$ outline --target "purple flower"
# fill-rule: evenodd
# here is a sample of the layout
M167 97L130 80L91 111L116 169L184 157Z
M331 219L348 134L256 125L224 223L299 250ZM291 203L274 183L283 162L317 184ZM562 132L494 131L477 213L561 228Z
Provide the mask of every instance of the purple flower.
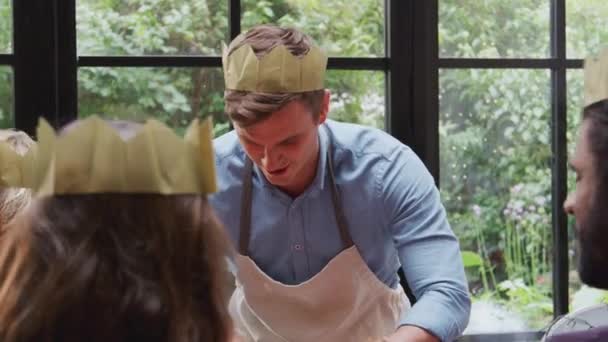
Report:
M515 186L511 188L511 192L512 194L516 194L520 193L523 189L523 185L522 184L519 184L515 185Z

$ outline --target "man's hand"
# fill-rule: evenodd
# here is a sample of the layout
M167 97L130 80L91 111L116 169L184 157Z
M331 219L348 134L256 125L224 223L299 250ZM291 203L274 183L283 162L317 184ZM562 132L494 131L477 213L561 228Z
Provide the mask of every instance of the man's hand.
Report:
M413 326L404 325L397 329L397 331L388 337L384 338L383 342L441 342L438 338L421 328Z

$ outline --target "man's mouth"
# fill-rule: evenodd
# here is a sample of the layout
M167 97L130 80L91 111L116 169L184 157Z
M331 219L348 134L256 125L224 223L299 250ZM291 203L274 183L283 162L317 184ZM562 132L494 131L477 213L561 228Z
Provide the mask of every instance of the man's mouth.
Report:
M281 168L273 170L266 170L269 175L276 176L283 174L288 168L288 166L286 166Z

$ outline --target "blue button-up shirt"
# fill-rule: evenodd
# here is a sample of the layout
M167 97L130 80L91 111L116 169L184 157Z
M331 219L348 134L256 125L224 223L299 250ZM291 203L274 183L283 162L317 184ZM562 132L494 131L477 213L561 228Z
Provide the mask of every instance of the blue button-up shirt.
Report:
M448 223L434 180L421 161L412 150L381 130L328 120L326 124L334 135L331 146L325 129L319 128L320 155L316 176L306 191L296 198L291 197L269 183L258 168L254 166L250 256L267 275L285 284L299 284L309 279L322 270L344 248L335 219L328 182L326 150L332 148L336 182L339 188L350 233L364 260L380 281L393 288L399 286L398 269L402 266L409 284L418 301L400 320L400 324L419 326L433 333L443 341L451 341L462 333L468 322L470 310L470 300L458 243ZM246 156L234 131L214 140L219 192L211 197L211 202L233 241L238 247L243 168Z

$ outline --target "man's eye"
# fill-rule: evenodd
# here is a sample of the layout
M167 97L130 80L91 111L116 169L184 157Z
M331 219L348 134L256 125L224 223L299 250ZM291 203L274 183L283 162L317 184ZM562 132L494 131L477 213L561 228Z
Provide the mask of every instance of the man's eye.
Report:
M262 146L258 144L249 140L245 140L246 143L251 147L255 148L259 148Z
M297 139L289 139L282 142L282 145L292 145L296 143L297 141Z

